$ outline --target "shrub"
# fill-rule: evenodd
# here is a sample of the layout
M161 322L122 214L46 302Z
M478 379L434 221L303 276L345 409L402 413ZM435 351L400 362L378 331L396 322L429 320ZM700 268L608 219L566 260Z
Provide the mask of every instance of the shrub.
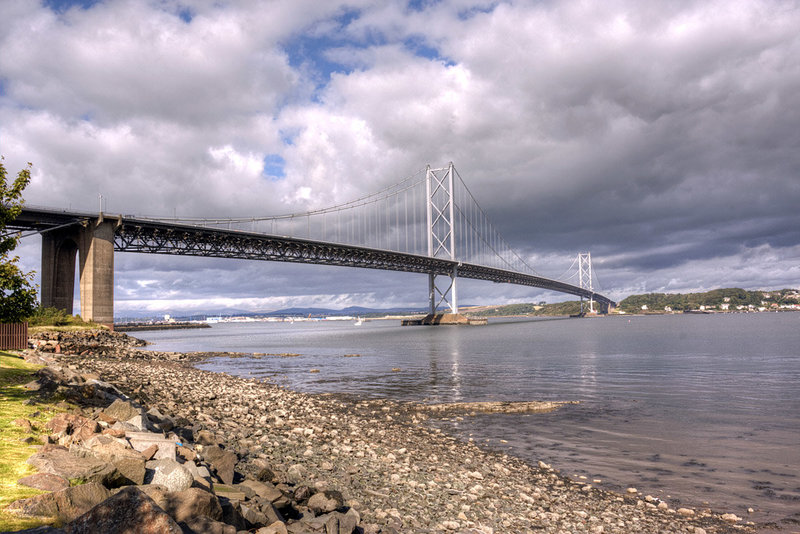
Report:
M33 315L28 318L29 326L91 326L92 323L83 321L80 315L71 315L62 310L55 308L47 308L37 307Z

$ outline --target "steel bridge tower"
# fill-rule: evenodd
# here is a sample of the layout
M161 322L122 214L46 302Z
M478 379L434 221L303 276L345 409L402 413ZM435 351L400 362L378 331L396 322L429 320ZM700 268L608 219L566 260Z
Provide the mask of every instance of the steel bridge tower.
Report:
M595 313L593 306L594 302L593 298L592 272L592 268L591 253L587 252L578 254L579 286L583 289L588 289L592 294L589 301L590 309L590 313ZM584 313L583 295L581 298L581 313Z
M428 165L426 171L427 227L428 256L432 258L443 258L456 261L455 241L454 194L454 167L451 161L447 168L433 169ZM452 271L443 284L437 284L437 274L429 274L429 284L430 314L435 316L437 308L443 303L448 305L452 314L458 314L456 283L458 266L454 266Z

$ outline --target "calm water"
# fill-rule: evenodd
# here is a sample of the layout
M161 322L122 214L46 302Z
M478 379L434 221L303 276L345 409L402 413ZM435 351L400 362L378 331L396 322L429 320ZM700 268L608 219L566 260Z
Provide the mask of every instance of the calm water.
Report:
M732 511L755 522L775 521L800 512L800 313L685 315L489 323L483 327L400 327L397 321L375 321L356 326L351 322L269 323L219 324L210 329L142 333L138 336L153 342L155 350L296 353L300 356L225 359L208 362L202 367L250 377L266 377L297 390L309 392L343 392L362 396L433 402L507 400L578 400L582 403L545 415L484 415L447 423L455 432L534 461L542 459L568 474L603 479L601 486L616 489L634 486L643 492L695 506L708 501L715 510ZM748 506L757 510L748 516Z

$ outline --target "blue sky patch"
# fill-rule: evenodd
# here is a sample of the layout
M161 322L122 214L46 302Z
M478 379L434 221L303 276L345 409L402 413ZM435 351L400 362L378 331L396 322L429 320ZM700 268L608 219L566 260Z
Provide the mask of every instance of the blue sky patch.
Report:
M78 7L87 11L102 0L44 0L44 5L56 13L62 13L73 7Z
M441 55L439 50L430 46L425 40L423 36L413 36L404 40L403 44L407 50L411 51L416 56L431 60L444 62L446 64L451 66L455 64L453 61Z
M262 174L273 180L279 180L285 178L285 162L284 158L277 154L269 154L264 157Z
M284 49L293 68L299 69L306 68L311 72L318 89L328 83L332 74L337 72L347 74L351 73L354 67L334 61L326 52L330 50L349 46L363 48L377 44L382 44L379 36L373 35L363 41L356 41L348 37L345 30L354 20L358 19L360 11L351 9L343 12L329 21L323 22L334 22L336 27L323 33L315 33L315 27L309 28L305 31L294 36L284 44Z
M279 133L282 141L285 145L290 146L294 144L295 137L297 136L298 132L294 131L280 130Z
M194 17L194 13L189 7L181 6L178 10L177 14L179 18L188 24L192 21Z
M489 2L484 6L475 6L468 9L463 10L458 13L458 18L461 20L468 20L479 14L483 14L490 13L502 2L498 1L495 1L493 2Z
M408 3L408 8L412 11L420 12L425 10L441 2L438 0L410 0Z

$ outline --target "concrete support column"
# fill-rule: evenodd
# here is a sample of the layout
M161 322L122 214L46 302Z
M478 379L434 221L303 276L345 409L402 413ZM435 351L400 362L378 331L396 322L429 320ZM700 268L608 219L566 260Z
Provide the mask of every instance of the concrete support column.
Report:
M47 308L55 308L63 310L70 314L73 314L73 299L74 295L76 258L80 233L76 228L47 233L42 235L41 282L41 306Z
M81 234L79 250L80 254L80 278L81 316L86 320L90 320L113 327L114 250L114 221L103 221L102 214L99 220L90 222L85 228L81 229Z

